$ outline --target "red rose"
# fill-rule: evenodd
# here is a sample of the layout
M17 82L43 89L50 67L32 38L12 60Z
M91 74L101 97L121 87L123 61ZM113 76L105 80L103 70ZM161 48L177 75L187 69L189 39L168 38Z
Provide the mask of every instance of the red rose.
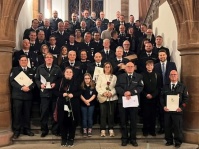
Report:
M109 80L107 83L108 87L110 84Z

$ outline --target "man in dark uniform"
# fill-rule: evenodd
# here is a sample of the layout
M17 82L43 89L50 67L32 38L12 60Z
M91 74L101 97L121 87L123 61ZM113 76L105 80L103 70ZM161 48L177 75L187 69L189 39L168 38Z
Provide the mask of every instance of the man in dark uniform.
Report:
M53 32L57 31L58 27L58 23L61 22L63 22L62 19L58 18L58 13L55 9L53 12L53 16L54 17L50 18L50 25L52 28L52 32Z
M57 43L56 41L56 45L59 47L57 48L60 48L67 43L68 38L70 34L64 30L64 23L63 22L59 22L58 25L58 30L52 34L56 37Z
M80 21L85 21L86 23L87 28L89 29L93 27L94 25L93 21L89 18L89 11L88 10L84 10L82 20Z
M155 42L154 52L158 54L161 49L164 49L166 51L167 57L167 61L170 61L170 53L169 49L163 46L163 37L159 35L157 37L156 35Z
M119 76L121 74L125 73L125 66L128 61L129 63L129 60L125 58L123 58L123 47L119 46L116 48L116 52L115 54L116 56L111 62L113 69L113 74L116 74L114 75Z
M138 58L138 72L146 72L146 61L149 60L153 60L154 62L154 64L158 62L158 58L157 54L152 51L153 48L152 43L148 42L147 44L146 42L145 48L145 52L142 52Z
M39 21L37 19L33 19L32 22L32 23L31 27L25 30L24 32L23 39L29 39L30 31L34 31L38 32Z
M61 67L62 71L64 71L66 67L68 67L72 68L73 72L73 77L79 81L80 82L84 81L83 80L82 70L81 66L81 62L76 60L77 55L75 51L73 50L72 50L68 52L68 61L67 61L64 63L63 64Z
M94 52L94 53L99 52L103 49L103 41L100 37L100 33L98 32L94 32L93 35L94 36L92 42L91 40L94 50L93 48Z
M49 41L49 37L50 37L53 31L51 26L50 25L50 20L49 19L45 19L44 22L44 26L39 27L39 30L43 30L45 34L45 37L46 41Z
M138 107L132 107L124 108L122 104L123 104L123 102L122 98L125 97L127 98L123 100L128 100L132 97L130 96L137 96L138 100L140 94L143 89L144 83L143 85L142 77L141 75L133 71L135 70L134 65L132 62L128 62L126 65L126 73L124 73L118 76L116 84L116 91L118 94L119 95L118 100L118 104L120 116L121 124L122 141L121 145L123 146L127 146L128 142L128 139L130 139L130 142L134 147L138 146L137 142L136 141L136 133L137 123L136 123L138 111ZM129 138L128 134L128 130L127 125L128 115L130 119L130 138Z
M80 29L80 23L77 19L77 14L76 13L72 13L71 18L70 25L70 29L73 34L75 34L75 30L78 29Z
M176 149L177 147L178 149L181 145L183 140L183 129L182 125L183 121L182 116L183 118L183 112L188 102L188 93L187 88L183 84L178 81L178 74L176 70L172 70L169 77L170 79L170 83L166 84L163 88L161 94L161 103L163 110L164 108L164 113L165 131L165 137L166 141L167 141L165 145L168 146L173 145L173 138L174 140ZM167 104L168 96L171 95L178 95L177 97L179 100L179 104L176 109L175 111L171 110L169 106ZM178 99L173 99L176 100ZM174 133L174 138L173 136Z
M166 84L168 84L170 81L169 77L171 70L177 70L176 65L174 62L167 61L167 52L163 49L158 51L158 57L160 62L156 63L154 67L155 72L156 72L160 74L162 79L161 88ZM160 126L160 128L158 132L159 134L163 134L164 132L164 112L161 106L160 107L160 102L159 100L158 115L158 119Z
M121 14L120 11L117 11L116 14L116 19L113 19L112 22L114 25L115 26L117 26L119 23L120 25L120 23L119 19Z
M103 41L103 45L104 47L102 51L101 49L102 61L104 62L108 62L112 61L115 57L115 53L110 49L110 40L108 39L104 39Z
M41 54L41 50L40 52L41 47L43 44L47 44L47 42L45 38L45 34L43 30L39 30L36 41L35 46L36 51L35 52L39 55Z
M101 27L102 25L103 30L101 32L106 29L109 22L109 20L105 18L105 15L103 11L101 11L100 14L100 18L98 19L100 19L102 23Z
M41 130L42 132L41 137L45 137L48 133L49 132L48 123L49 115L53 116L52 115L53 110L54 112L55 107L56 99L53 95L53 90L58 80L59 82L62 76L62 72L59 66L53 64L53 56L51 53L47 53L45 56L45 63L41 65L37 68L37 71L35 77L35 81L37 85L40 90L41 103L40 107L41 111ZM58 132L58 125L53 120L52 129L52 134L59 135L57 134L61 132ZM43 79L44 77L45 79L45 80Z
M28 59L28 67L31 67L34 71L38 65L38 60L37 55L33 52L29 50L30 48L30 43L28 39L24 39L22 45L22 49L18 51L15 51L13 55L13 67L15 67L19 66L19 61L18 61L21 55L27 55Z
M16 139L19 137L21 129L23 130L23 134L30 136L34 136L34 132L33 134L30 130L30 120L31 106L33 95L32 96L32 91L35 85L33 82L29 85L23 85L19 83L15 80L15 77L19 75L21 72L25 73L25 74L28 78L32 80L34 77L34 71L30 68L27 67L28 63L28 57L25 55L21 55L19 59L19 66L12 69L10 76L10 82L12 89L13 117L13 129L14 133L13 138Z
M57 45L56 47L56 43L57 41L55 36L51 35L49 39L49 43L48 48L49 46L49 51L52 55L53 54L54 57L58 58L59 54L60 54L60 50L61 50Z

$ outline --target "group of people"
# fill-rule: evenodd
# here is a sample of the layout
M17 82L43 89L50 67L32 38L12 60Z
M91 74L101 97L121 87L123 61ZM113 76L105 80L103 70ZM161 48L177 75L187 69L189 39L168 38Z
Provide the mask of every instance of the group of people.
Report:
M53 11L53 18L43 20L42 15L40 12L37 19L33 19L31 28L25 30L22 45L22 49L13 53L13 68L10 75L10 81L12 93L13 123L14 139L18 138L21 132L26 135L34 136L30 129L31 105L33 100L40 98L41 130L41 137L45 137L49 133L49 129L48 125L49 117L53 117L53 112L57 114L57 119L52 121L52 126L51 130L53 135L61 135L61 146L73 146L75 135L77 125L81 123L83 137L92 137L93 115L100 118L101 138L107 135L106 131L107 125L110 137L115 137L114 131L115 119L119 119L119 123L121 127L121 145L126 146L129 142L134 146L138 146L136 139L137 118L138 112L143 120L143 136L151 135L156 136L156 117L158 117L160 127L159 134L165 133L166 145L172 145L175 140L175 146L180 147L182 140L182 113L188 101L188 93L186 88L182 83L178 82L178 75L176 66L174 62L170 62L170 56L169 49L163 46L163 40L162 36L154 36L151 29L148 29L145 24L140 24L139 20L134 21L133 15L129 15L129 22L125 23L123 14L122 16L119 11L116 14L116 19L111 22L105 18L104 12L100 12L100 18L96 19L90 18L88 10L85 9L81 22L78 21L77 14L73 13L71 17L71 22L67 20L63 22L58 16L57 11ZM167 105L167 95L179 95L179 107L174 111L170 111ZM17 83L16 77L24 72L33 82L28 86ZM136 106L124 107L124 100L134 100L133 96L137 99L138 105ZM99 104L100 110L96 113L95 109ZM128 123L130 123L130 131L128 128ZM172 134L174 132L174 139Z

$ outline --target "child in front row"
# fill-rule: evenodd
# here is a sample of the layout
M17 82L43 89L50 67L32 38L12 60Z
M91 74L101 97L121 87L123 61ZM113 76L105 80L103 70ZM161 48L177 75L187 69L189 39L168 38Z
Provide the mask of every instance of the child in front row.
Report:
M82 102L81 103L82 122L83 133L83 137L91 137L92 135L93 116L95 105L96 100L96 96L97 92L96 93L95 85L90 74L89 73L85 73L84 78L84 80L81 85L82 93L80 97Z

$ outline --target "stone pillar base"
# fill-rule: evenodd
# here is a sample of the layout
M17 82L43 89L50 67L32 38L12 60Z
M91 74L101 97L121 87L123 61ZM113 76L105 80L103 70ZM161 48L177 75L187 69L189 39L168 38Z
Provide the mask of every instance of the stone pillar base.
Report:
M199 144L199 131L189 131L185 130L187 131L183 131L184 138L184 142L194 144Z
M3 131L5 130L0 130L0 147L4 146L9 145L12 143L11 138L13 134L13 132L8 130Z

